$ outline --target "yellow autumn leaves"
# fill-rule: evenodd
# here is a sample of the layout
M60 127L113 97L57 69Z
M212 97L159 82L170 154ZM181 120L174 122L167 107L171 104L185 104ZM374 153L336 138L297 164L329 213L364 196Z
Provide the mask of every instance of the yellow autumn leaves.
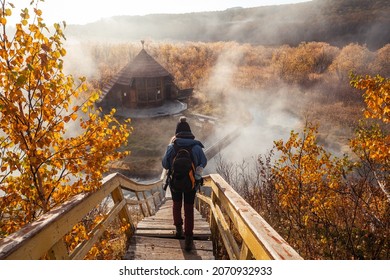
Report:
M373 77L369 76L363 77L354 77L351 81L352 86L358 89L365 91L363 95L366 106L363 113L366 121L362 121L356 133L357 137L351 141L351 145L355 152L363 159L367 159L374 163L382 165L386 169L390 167L390 135L386 131L386 127L390 122L390 79L379 76Z
M351 83L357 89L365 91L363 95L364 100L367 106L364 111L365 118L370 118L382 120L385 124L390 122L390 79L379 76L374 77L368 76L366 77L354 77Z
M363 96L366 105L363 112L364 119L356 130L355 135L350 141L351 155L340 158L335 157L324 149L319 143L317 126L307 123L302 133L291 132L289 139L276 141L275 146L280 156L272 169L277 199L281 211L283 219L278 222L284 226L280 228L291 238L287 241L294 246L305 256L311 258L315 256L334 258L346 257L351 258L386 258L388 235L390 195L390 154L389 113L390 79L381 76L352 77L351 86L364 91Z
M80 83L76 84L72 76L65 75L62 71L66 51L63 46L64 33L60 24L54 24L54 34L46 35L49 31L42 18L42 12L34 7L34 17L30 18L29 9L22 9L20 23L16 24L15 34L3 34L0 38L0 170L0 238L15 231L76 194L93 191L100 187L100 182L104 173L107 169L107 164L124 156L128 152L118 152L121 145L126 143L131 131L129 121L119 122L115 119L113 111L105 115L95 105L100 93L88 91L85 78L80 78ZM5 19L12 15L12 5L0 0L0 20L2 24L7 24ZM80 96L87 97L82 100Z
M318 128L308 123L305 127L302 135L292 131L289 138L285 143L281 140L275 142L275 147L281 154L273 170L276 177L276 183L275 188L278 190L281 206L291 212L296 224L301 226L306 225L316 217L321 217L336 203L335 194L332 190L336 190L342 177L343 170L347 167L345 159L331 158L330 153L326 152L317 142Z
M289 138L285 143L281 140L275 142L276 149L281 153L274 170L279 180L277 186L281 195L281 201L284 206L290 206L299 203L298 212L303 213L316 211L310 207L328 200L327 206L331 206L335 201L331 196L331 189L336 190L342 178L343 172L351 168L351 164L346 158L340 159L334 158L317 143L318 128L307 123L302 135L292 131ZM378 170L383 177L381 181L388 181L390 162L390 136L385 127L390 119L389 109L390 101L390 80L379 76L375 77L353 77L351 83L356 89L365 90L363 96L366 106L363 114L366 119L375 119L383 123L369 123L361 122L360 126L356 131L356 136L350 142L352 150L360 157L362 161L366 161L371 165L375 164ZM387 186L385 193L389 191Z

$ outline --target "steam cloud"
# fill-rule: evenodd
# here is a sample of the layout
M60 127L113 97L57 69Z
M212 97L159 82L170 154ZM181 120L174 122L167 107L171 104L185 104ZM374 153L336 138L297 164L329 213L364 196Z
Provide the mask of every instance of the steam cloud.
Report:
M280 87L272 91L248 91L240 89L234 86L233 82L233 78L238 68L239 63L243 55L239 50L227 49L220 54L220 56L209 80L205 83L205 87L202 89L213 102L217 102L220 106L224 108L224 118L216 125L215 134L204 144L210 145L239 128L239 137L225 149L221 151L222 158L230 162L237 163L255 156L266 153L273 148L273 140L283 139L287 138L291 130L296 128L301 123L297 115L293 113L295 109L291 107L291 96L299 96L303 93L294 88ZM210 160L205 172L210 173L214 172L215 165L213 160Z
M67 40L64 47L68 51L64 59L64 73L73 75L75 79L80 76L84 76L88 78L94 77L94 76L98 75L97 66L93 58L92 57L91 53L88 49L86 44L81 42L77 39L73 37Z

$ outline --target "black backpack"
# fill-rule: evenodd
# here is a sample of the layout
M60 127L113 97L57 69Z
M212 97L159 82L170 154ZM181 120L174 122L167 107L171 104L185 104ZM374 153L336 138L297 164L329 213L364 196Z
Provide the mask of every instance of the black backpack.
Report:
M179 147L178 145L174 144L175 155L172 162L171 175L171 179L170 183L172 191L177 192L188 192L192 191L195 187L195 168L193 159L192 154L192 146L186 147Z

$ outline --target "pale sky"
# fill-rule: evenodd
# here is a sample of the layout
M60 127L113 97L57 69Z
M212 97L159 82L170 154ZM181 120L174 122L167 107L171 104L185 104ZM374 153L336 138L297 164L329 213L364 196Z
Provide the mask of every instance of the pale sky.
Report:
M269 5L275 5L304 2L308 2L308 0L211 0L140 0L136 1L130 0L46 0L38 5L43 12L43 18L47 24L65 21L69 24L83 24L96 21L105 18L118 15L141 15L161 13L185 13L207 11L219 11L234 7L253 7ZM16 6L13 15L15 21L19 20L19 13L21 8L29 7L30 0L8 0Z

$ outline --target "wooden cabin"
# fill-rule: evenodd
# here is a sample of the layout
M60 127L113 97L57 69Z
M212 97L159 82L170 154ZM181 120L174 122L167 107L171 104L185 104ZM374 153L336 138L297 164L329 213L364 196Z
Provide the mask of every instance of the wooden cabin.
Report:
M102 96L99 105L106 108L135 108L154 107L161 106L165 100L172 100L177 98L178 94L178 88L174 83L174 79L172 75L152 57L143 48L138 55L121 70L102 90Z

